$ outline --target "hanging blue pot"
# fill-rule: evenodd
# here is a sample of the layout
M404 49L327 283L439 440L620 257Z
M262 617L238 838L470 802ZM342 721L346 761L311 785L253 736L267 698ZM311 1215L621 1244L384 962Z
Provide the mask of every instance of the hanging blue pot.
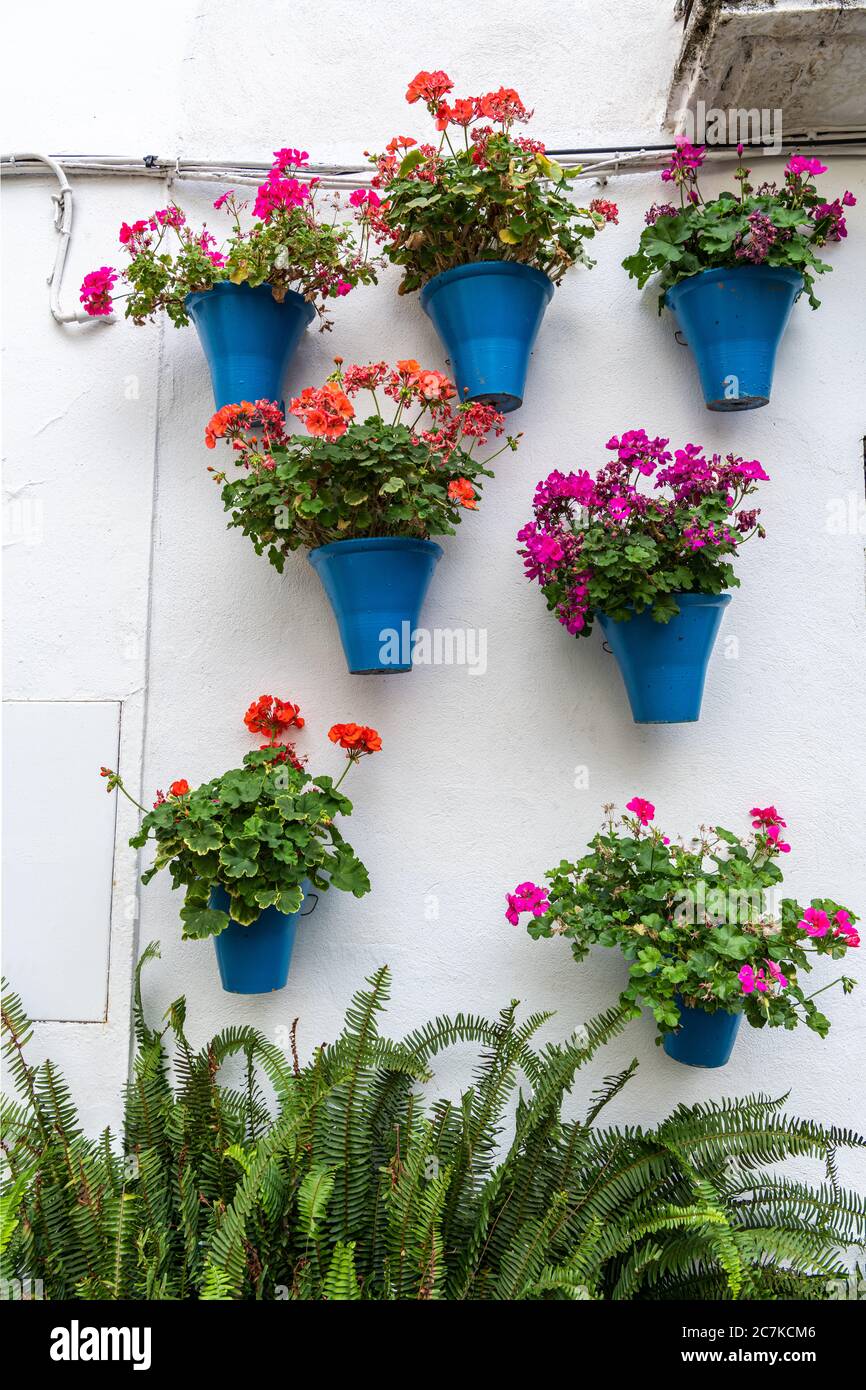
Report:
M724 1066L730 1058L742 1019L742 1012L730 1013L718 1008L713 1012L686 1006L678 994L675 999L680 1011L680 1025L677 1032L665 1034L663 1040L664 1051L671 1058L683 1064L695 1067L716 1068Z
M431 541L406 537L373 537L334 542L312 550L308 559L319 575L332 606L338 625L350 673L397 673L411 670L413 637L435 565L443 553L439 545Z
M765 406L769 402L777 349L795 301L803 287L803 275L789 268L755 265L709 270L682 280L667 291L665 303L674 312L687 344L691 347L697 363L707 408L716 411L737 411Z
M242 994L261 994L281 989L286 985L295 937L297 921L300 916L308 916L315 907L317 899L306 880L303 885L305 899L311 896L314 900L308 911L285 914L272 907L265 909L254 923L246 927L230 919L228 926L213 939L222 986L225 991ZM231 900L222 885L216 884L210 890L209 906L229 913Z
M615 621L599 610L596 615L604 631L607 642L621 670L635 723L668 723L693 722L699 719L707 667L725 607L730 601L730 594L711 595L682 593L674 595L681 612L665 624L654 621L649 608L625 621Z
M264 399L277 402L284 410L283 383L289 363L307 326L315 316L315 308L299 294L289 290L283 302L277 302L267 284L254 287L218 282L210 290L190 293L184 303L198 332L210 369L216 409L228 404Z
M486 402L505 414L522 406L529 358L548 302L555 289L550 279L537 269L512 261L483 261L457 267L432 278L420 292L421 305L433 322L449 356L460 397Z

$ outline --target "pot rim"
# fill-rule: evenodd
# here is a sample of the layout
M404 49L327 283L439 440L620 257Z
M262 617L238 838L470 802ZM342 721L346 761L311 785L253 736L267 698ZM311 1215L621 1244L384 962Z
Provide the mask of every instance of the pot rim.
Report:
M314 567L319 561L314 557L325 558L338 553L349 553L357 551L417 550L434 555L437 561L443 553L442 547L434 541L415 537L394 536L390 537L363 537L334 541L314 548L308 552L308 560Z
M682 591L671 594L679 605L692 606L708 606L712 607L725 606L731 601L733 595L727 591L717 594L707 594ZM624 619L613 619L601 609L595 609L594 614L600 621L617 622L624 622ZM649 612L653 604L648 604L636 616L640 617ZM633 605L629 605L633 610Z
M237 291L245 291L253 294L264 293L273 299L272 288L268 281L256 286L244 284L237 285L225 280L216 283L207 290L194 291L185 296L184 305L189 310L196 306L208 297L216 293L233 293ZM303 310L308 324L316 317L316 307L295 290L288 290L282 302L274 300L278 307L285 305Z
M426 282L420 291L420 302L424 308L429 299L443 286L468 278L498 274L534 279L545 292L547 303L551 299L555 288L554 284L546 274L535 267L516 261L492 260L468 262L439 273Z
M665 292L665 306L672 309L671 297L685 293L689 287L694 288L697 282L714 283L734 275L756 278L765 278L786 280L793 286L797 285L802 289L804 282L802 274L790 267L782 266L751 265L709 268L698 272L679 281Z

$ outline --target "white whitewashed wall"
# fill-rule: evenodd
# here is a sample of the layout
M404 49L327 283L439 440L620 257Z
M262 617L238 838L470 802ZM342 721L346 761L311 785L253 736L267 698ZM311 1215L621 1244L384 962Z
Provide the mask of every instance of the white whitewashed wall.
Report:
M536 943L504 921L504 890L585 847L605 802L647 796L673 834L709 822L744 828L748 806L775 802L789 822L788 888L796 895L831 894L866 911L863 858L864 684L864 288L866 281L866 163L837 159L826 184L858 194L846 245L834 248L819 313L798 304L780 354L771 407L737 416L705 412L691 358L620 267L661 187L655 175L618 175L602 191L620 204L620 224L596 240L597 269L572 273L548 310L532 367L519 454L506 456L481 508L444 547L425 613L428 626L487 629L487 673L428 666L401 678L348 676L328 603L303 553L279 577L225 521L202 438L213 397L194 331L129 325L59 329L49 318L44 280L54 252L48 180L11 180L4 193L6 462L8 532L6 697L16 701L121 701L121 771L146 800L175 776L201 780L237 763L250 744L240 718L250 698L269 691L299 701L309 722L300 743L317 771L337 765L325 731L337 719L374 724L385 749L350 775L356 811L346 831L370 870L375 890L361 902L333 892L300 931L288 989L268 999L241 999L221 992L211 943L180 943L178 901L163 878L142 891L136 918L130 807L118 806L107 1021L40 1024L36 1046L61 1061L93 1127L117 1118L117 1089L127 1067L129 967L139 946L158 937L164 958L145 975L145 1000L156 1014L185 992L195 1040L232 1021L250 1021L272 1034L299 1016L302 1049L334 1035L351 991L382 961L394 969L391 1030L406 1031L437 1011L494 1011L513 997L556 1014L545 1033L561 1037L617 997L623 968L611 952L576 967L563 941ZM354 161L396 133L418 133L425 114L404 104L405 83L420 67L445 67L461 92L513 84L536 110L532 131L554 148L659 142L666 92L681 34L670 0L529 0L521 6L299 0L289 7L272 0L177 0L133 17L104 3L56 13L53 50L37 43L38 7L6 18L31 60L7 71L6 144L15 149L265 159L280 145L303 145L320 162ZM523 578L513 538L529 514L534 483L552 468L598 467L610 434L634 427L761 459L772 477L762 501L769 539L749 546L720 641L698 725L636 728L618 674L600 643L570 640ZM730 1066L714 1075L677 1066L654 1048L651 1021L636 1022L576 1084L574 1103L637 1054L640 1073L616 1104L616 1117L649 1123L680 1101L751 1090L788 1091L801 1114L864 1126L865 996L829 995L830 1038L743 1030ZM416 297L397 299L395 272L336 306L334 333L306 335L289 386L321 382L337 352L348 361L411 356L441 368L444 355ZM165 203L159 182L79 178L69 291L89 268L114 260L117 226ZM32 942L25 998L60 967L45 945L45 920L19 895L6 929L10 959ZM84 842L98 812L82 792L80 815L68 808L44 833ZM195 217L216 221L210 188L177 183L170 191ZM452 1090L467 1077L465 1055L442 1062L441 1083ZM69 910L63 928L85 944L95 925ZM48 777L69 778L69 749L61 742ZM845 530L827 523L841 507L853 517Z

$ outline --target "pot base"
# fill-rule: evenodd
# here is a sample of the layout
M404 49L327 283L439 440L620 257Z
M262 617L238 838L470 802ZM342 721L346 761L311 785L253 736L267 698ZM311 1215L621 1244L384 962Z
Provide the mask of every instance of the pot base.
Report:
M226 992L245 995L261 995L281 990L287 983L300 909L294 914L282 914L274 906L263 910L259 918L249 926L242 926L230 918L228 926L213 939L222 989ZM210 906L227 912L231 909L229 895L220 884L212 887L209 900ZM309 886L305 881L304 890L308 892Z
M412 671L413 633L417 627L426 591L442 550L434 541L406 537L370 537L333 542L310 551L308 561L319 575L337 621L349 672L353 674L398 674Z
M751 410L765 406L769 403L769 396L757 395L739 397L735 399L720 399L706 402L707 410L719 412L731 412Z
M681 612L666 624L655 622L649 608L625 621L615 621L599 610L597 617L623 677L633 719L636 724L677 724L697 721L700 716L706 672L725 606L730 602L730 594L709 595L684 593L675 595Z
M518 262L482 261L455 267L434 277L421 289L420 304L431 319L445 347L461 400L466 398L491 406L505 415L522 406L530 355L554 286L548 277L536 269Z
M663 1049L667 1056L683 1065L705 1069L715 1069L726 1065L731 1055L742 1019L742 1013L729 1013L723 1010L717 1010L712 1013L686 1005L678 994L675 1000L680 1010L681 1022L677 1032L664 1034Z
M706 407L711 411L728 412L761 408L769 403L777 350L795 301L803 287L802 274L790 268L753 265L703 271L678 282L667 291L664 303L673 311L686 345L692 349L701 382Z

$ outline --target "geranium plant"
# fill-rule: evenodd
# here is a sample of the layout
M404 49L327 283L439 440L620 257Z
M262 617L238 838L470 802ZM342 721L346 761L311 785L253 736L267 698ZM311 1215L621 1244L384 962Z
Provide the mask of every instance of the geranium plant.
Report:
M804 984L817 956L838 960L860 943L854 913L830 898L813 898L808 908L791 898L777 899L776 889L783 877L778 860L791 849L784 838L786 823L773 806L751 809L752 832L745 837L723 828L703 826L691 842L672 842L654 822L655 807L644 798L634 797L620 817L607 805L603 829L590 841L589 852L575 863L565 861L547 874L548 888L525 882L507 897L506 918L515 925L528 912L531 937L565 936L579 962L595 944L620 950L628 961L629 977L620 999L638 1015L642 1008L651 1008L661 1035L677 1029L681 1020L680 1004L706 1011L743 1012L751 1025L792 1028L801 1023L824 1037L831 1025L813 1001L829 984L808 995ZM843 975L840 981L847 995L856 983Z
M593 199L586 208L573 203L568 188L580 169L565 169L546 154L543 143L514 133L514 126L532 118L515 90L503 87L478 97L448 99L454 84L444 71L421 71L411 80L406 96L408 103L423 102L434 119L438 136L422 143L402 135L391 140L383 153L370 156L377 170L372 181L376 229L392 262L405 268L399 292L418 290L428 279L454 267L485 260L512 260L537 268L556 284L573 264L591 265L584 244L608 223L617 221L617 206L604 199Z
M293 290L316 308L322 328L331 327L325 311L326 302L345 295L360 282L369 283L376 280L376 258L370 254L371 208L355 200L353 213L360 229L357 237L350 221L338 220L341 200L338 194L325 194L315 176L302 177L308 154L294 148L274 152L274 164L252 203L252 220L244 224L249 202L232 189L218 196L213 207L231 220L229 235L220 242L206 225L196 230L189 225L185 214L175 202L145 218L122 224L118 238L130 261L121 272L107 265L87 275L81 287L80 300L94 318L111 313L113 298L126 298L125 316L140 325L162 310L178 328L190 323L186 296L224 282L255 287L266 283L279 303ZM127 286L123 294L111 295L119 280Z
M297 705L265 694L251 704L243 719L251 733L268 735L265 743L244 757L243 764L193 789L184 777L171 782L167 794L159 790L151 811L132 799L117 772L102 768L109 792L117 788L145 813L139 831L129 843L140 850L153 840L156 852L154 863L141 877L144 884L168 866L174 888L184 889L184 905L180 912L184 939L216 936L227 928L229 920L248 927L270 906L287 915L297 913L304 899L303 883L323 892L331 886L361 897L371 889L367 871L337 827L337 818L351 814L352 804L339 789L348 769L361 758L381 749L381 739L373 728L339 723L330 729L328 738L346 751L346 765L336 782L329 775L310 776L287 734L305 724ZM230 913L208 906L213 887L222 887L230 899Z
M384 362L344 367L338 357L335 371L321 388L307 388L290 403L290 414L304 423L304 433L286 434L283 417L273 402L247 402L226 407L214 415L206 430L206 444L213 448L220 437L231 441L239 477L212 470L231 520L281 572L288 551L354 538L399 536L420 538L453 533L465 509L477 509L482 478L492 476L489 464L507 448L516 449L519 437L510 437L483 462L479 456L490 436L503 436L503 416L487 405L458 401L453 384L438 371L423 369L416 360L401 360L393 368ZM370 412L360 419L354 401L361 394L370 402Z
M671 453L666 438L650 438L643 428L612 437L606 446L614 457L593 476L585 470L564 474L556 470L537 486L533 503L534 519L517 533L527 577L541 586L549 607L572 635L587 636L598 611L620 623L649 607L654 621L666 624L679 613L678 593L717 594L740 584L732 565L744 540L765 534L758 509L744 504L768 476L759 462L734 455L707 455L700 446L689 443Z
M830 201L816 189L814 179L828 171L819 159L794 155L787 164L781 187L774 182L750 183L751 170L742 164L743 146L737 146L741 161L735 172L737 190L726 190L708 201L700 193L698 171L706 158L706 150L679 136L670 164L662 171L662 179L677 190L679 204L655 203L649 209L637 252L624 260L623 265L642 288L652 276L659 275L660 312L668 290L680 281L705 270L754 265L788 268L802 274L805 291L812 308L820 306L814 292L814 277L833 268L815 254L830 242L839 242L847 236L845 209L855 206L856 198L848 191Z

